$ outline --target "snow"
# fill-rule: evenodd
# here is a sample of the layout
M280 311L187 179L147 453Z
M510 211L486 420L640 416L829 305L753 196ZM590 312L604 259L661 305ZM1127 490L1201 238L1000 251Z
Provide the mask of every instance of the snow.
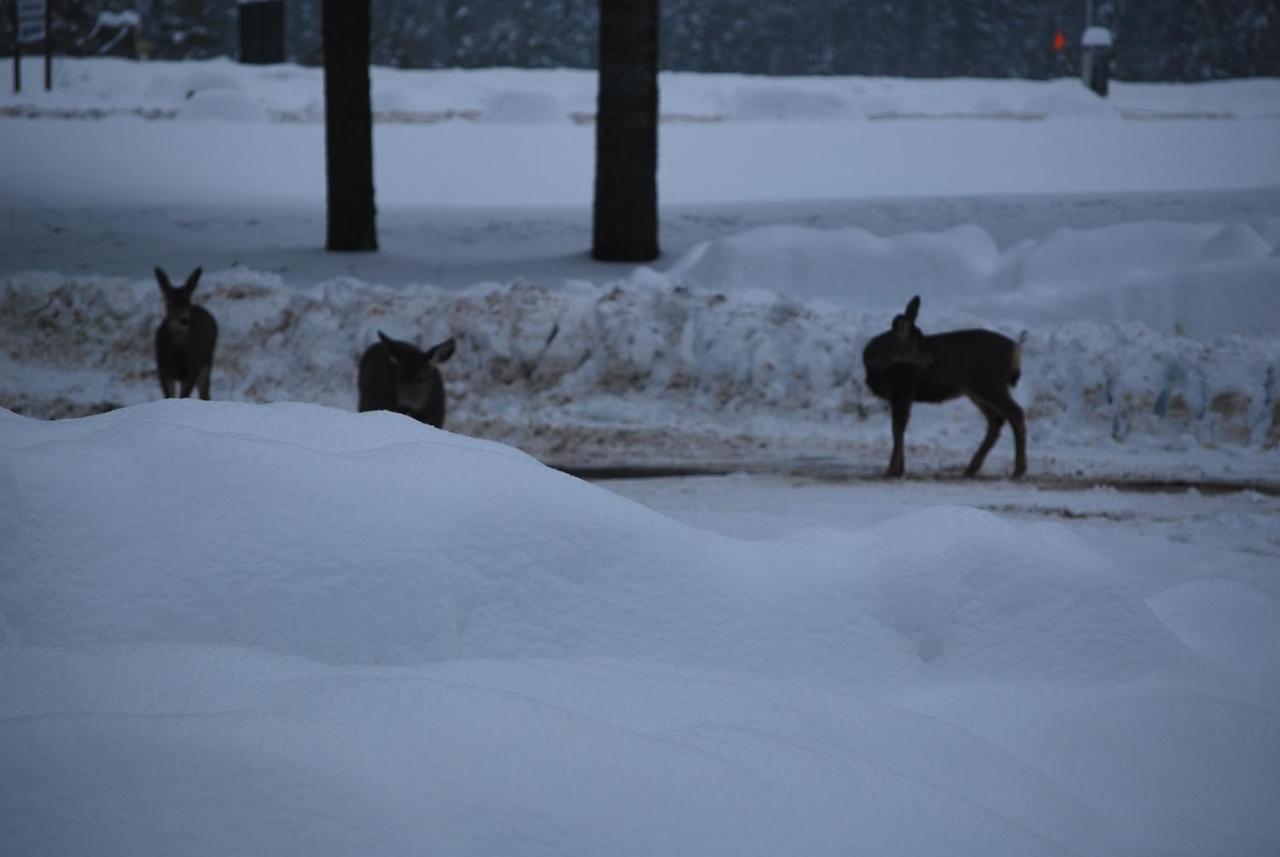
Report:
M140 24L141 18L137 12L130 10L117 11L102 10L96 19L95 30L100 27L114 28L127 26L137 28Z
M385 412L361 415L309 406L162 401L58 423L2 414L3 529L0 748L5 853L162 853L198 841L197 852L411 853L427 842L450 853L744 852L841 853L856 845L874 853L1148 853L1187 843L1217 853L1264 853L1280 841L1273 812L1280 738L1273 711L1275 660L1234 656L1243 642L1273 653L1280 638L1250 584L1247 552L1229 579L1168 580L1154 599L1141 572L1179 560L1177 544L1147 550L1137 570L1108 556L1118 536L1092 540L1066 526L870 488L878 512L820 528L756 527L748 540L695 527L544 467L513 449L435 430ZM832 487L755 484L742 478L689 487L733 496L716 505L638 485L747 529L744 502L773 522L823 519ZM1253 538L1275 553L1277 501L1262 497L1222 517L1266 522ZM981 491L1049 503L1055 499L990 486Z
M663 74L660 187L665 255L646 267L589 260L594 78L588 71L373 71L380 254L324 254L323 103L318 69L104 60L59 60L53 92L0 95L0 775L0 854L33 854L827 854L1270 854L1280 850L1280 524L1277 381L1280 316L1280 81L1114 86L1105 101L1073 81L927 81ZM862 384L859 352L916 293L926 332L983 325L1022 342L1031 478L1010 483L1011 442L1002 437L979 480L954 479L980 439L983 419L968 403L916 408L908 433L906 482L871 480L888 462L888 413ZM389 413L354 414L356 359L379 332L424 344L455 335L446 433ZM204 265L197 298L220 322L212 402L159 401L150 343L163 306L149 271L158 263L177 276ZM581 470L633 464L732 472L724 477L585 483L541 463Z
M748 75L665 72L660 75L661 113L675 124L699 122L764 124L773 120L840 122L853 119L877 121L965 117L1021 121L1061 118L1084 104L1102 105L1099 117L1184 119L1187 115L1275 118L1280 100L1280 80L1263 78L1183 84L1112 82L1110 98L1100 99L1073 79L1042 81L964 79L932 80L849 77L804 77L771 78ZM229 60L138 63L122 59L57 58L55 65L55 92L0 93L0 106L26 104L35 107L111 107L125 112L140 107L177 106L178 97L158 99L146 93L154 79L205 70L234 79L244 89L255 93L271 116L284 120L321 122L323 117L323 77L321 69L282 64L268 67L239 65ZM567 124L584 115L593 115L596 107L595 71L563 69L410 70L376 67L371 70L371 91L395 94L403 115L381 118L419 123L484 115L487 101L509 94L532 95L541 103L559 102L561 121Z
M1083 32L1081 38L1081 46L1089 48L1109 48L1113 45L1112 34L1108 28L1099 26L1089 26Z

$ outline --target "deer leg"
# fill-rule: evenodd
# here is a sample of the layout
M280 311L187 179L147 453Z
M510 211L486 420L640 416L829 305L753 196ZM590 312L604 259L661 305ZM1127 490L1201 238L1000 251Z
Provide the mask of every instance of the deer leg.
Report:
M199 392L199 398L206 401L210 400L210 384L211 366L206 365L199 370L196 377L196 382Z
M162 373L159 376L159 381L164 398L172 398L174 395L174 382L173 378Z
M1003 391L1000 396L991 403L1011 425L1015 439L1015 461L1013 477L1017 478L1023 476L1027 470L1026 453L1026 438L1025 415L1022 409L1007 391Z
M899 397L891 401L892 418L893 448L889 467L886 473L887 477L901 477L905 471L904 458L904 437L910 414L912 399L908 397Z
M188 374L182 379L178 397L184 399L188 397L195 385L196 379L196 375L192 374Z
M971 401L980 409L987 420L987 429L985 437L963 473L966 478L976 476L983 464L987 455L995 444L1005 421L1004 417L994 408L982 401L971 396Z
M1009 418L1015 437L1015 464L1013 477L1018 478L1024 475L1027 469L1026 452L1026 434L1025 415L1021 407L1009 397L1010 413Z

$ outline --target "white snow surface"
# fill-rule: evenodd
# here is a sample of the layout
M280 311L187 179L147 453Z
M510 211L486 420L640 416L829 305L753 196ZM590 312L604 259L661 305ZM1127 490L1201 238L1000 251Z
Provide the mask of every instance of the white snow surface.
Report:
M315 406L163 401L52 423L0 412L0 684L0 850L7 854L309 853L664 854L1266 854L1280 844L1275 814L1280 756L1276 501L1255 494L1181 531L1208 552L1225 522L1253 528L1250 545L1271 557L1221 550L1236 562L1225 578L1196 568L1176 541L1097 538L1058 523L975 507L981 496L1054 504L1023 489L977 488L956 504L874 488L869 511L816 486L714 480L671 493L650 484L635 489L705 517L696 527L555 471L508 447L438 431L389 413L355 414ZM802 520L819 523L840 504L839 524L793 529ZM1081 508L1114 505L1106 493Z
M1280 81L1114 86L1104 101L1073 81L924 81L663 74L660 186L664 256L643 268L589 260L595 77L590 71L372 71L380 253L325 254L321 72L289 66L58 60L53 91L0 96L0 855L461 854L1271 855L1280 850L1280 527L1277 369L1280 365ZM862 384L859 353L915 293L926 332L983 325L1021 340L1032 478L1012 484L1007 436L978 480L950 480L982 436L982 417L965 402L914 411L904 483L760 475L588 484L542 466L664 465L864 477L888 461L888 415ZM450 433L386 413L354 414L356 360L378 331L424 344L456 335L459 351L445 367ZM198 299L220 323L212 403L158 401L151 342L162 308L150 270L159 263L178 279L203 264ZM1131 494L1079 484L1131 478L1247 484L1258 491Z
M1087 114L1104 118L1168 118L1195 115L1274 119L1280 111L1280 80L1263 78L1182 84L1112 82L1109 99L1100 99L1074 79L1039 81L958 78L942 80L824 76L773 78L753 75L664 72L659 77L662 114L671 121L720 122L772 120L825 120L951 117L1038 119ZM266 66L240 65L228 60L140 63L123 59L58 57L53 92L0 93L0 107L21 105L38 109L171 110L196 91L231 86L253 93L254 101L278 121L321 121L323 117L323 71L286 64ZM538 122L546 119L542 105L559 104L558 117L565 123L593 116L597 104L595 70L551 69L412 70L376 67L370 70L373 105L385 121L426 122L481 118L498 106L509 108L520 99L537 106Z
M324 197L320 70L226 62L146 63L61 59L54 93L0 94L8 114L0 141L0 339L0 405L42 417L86 414L155 397L150 340L161 308L149 271L158 262L179 276L199 264L207 271L199 294L222 327L213 385L217 398L353 406L355 361L379 330L421 343L457 335L460 352L446 368L452 429L513 443L541 457L572 465L717 461L738 466L821 456L875 470L886 456L887 415L861 383L860 350L915 293L923 297L922 328L993 327L1024 343L1024 376L1017 393L1031 415L1033 472L1275 479L1280 419L1275 331L1280 323L1280 130L1277 80L1192 85L1118 85L1112 99L1098 99L1076 81L927 81L663 74L660 190L665 255L644 269L589 261L594 77L589 71L373 71L380 254L321 254ZM979 414L965 403L915 410L912 459L930 467L959 467L983 429ZM1007 467L1003 444L989 467Z

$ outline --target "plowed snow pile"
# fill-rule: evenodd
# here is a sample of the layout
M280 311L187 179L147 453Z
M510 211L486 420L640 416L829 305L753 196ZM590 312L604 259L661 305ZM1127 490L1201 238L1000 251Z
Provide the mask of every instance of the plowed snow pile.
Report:
M696 246L665 273L640 268L627 279L597 285L585 282L482 284L457 292L420 285L391 290L352 280L332 280L307 289L287 288L273 275L236 268L207 274L199 295L219 320L221 331L213 384L215 397L252 401L300 400L350 409L355 401L355 362L379 330L426 345L455 334L459 353L446 367L452 430L513 442L536 455L579 466L601 461L654 462L716 458L738 463L799 454L833 454L886 441L884 406L862 384L860 349L901 307L901 295L921 294L926 332L969 326L991 326L1023 342L1025 372L1016 393L1029 412L1033 454L1077 450L1180 453L1209 447L1259 451L1279 438L1280 303L1275 225L1146 223L1060 232L1001 251L979 226L882 238L857 229L765 228ZM152 281L19 273L0 280L0 404L41 417L81 414L155 398L151 339L162 303ZM965 404L918 409L911 441L961 454L980 437L981 416Z

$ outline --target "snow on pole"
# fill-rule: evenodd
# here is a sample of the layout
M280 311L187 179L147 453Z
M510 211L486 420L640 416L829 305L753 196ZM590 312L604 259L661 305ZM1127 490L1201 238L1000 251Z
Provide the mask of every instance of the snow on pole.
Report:
M1081 37L1081 75L1085 85L1102 97L1106 97L1108 90L1110 62L1113 56L1113 38L1110 30L1106 27L1091 25L1084 30Z

